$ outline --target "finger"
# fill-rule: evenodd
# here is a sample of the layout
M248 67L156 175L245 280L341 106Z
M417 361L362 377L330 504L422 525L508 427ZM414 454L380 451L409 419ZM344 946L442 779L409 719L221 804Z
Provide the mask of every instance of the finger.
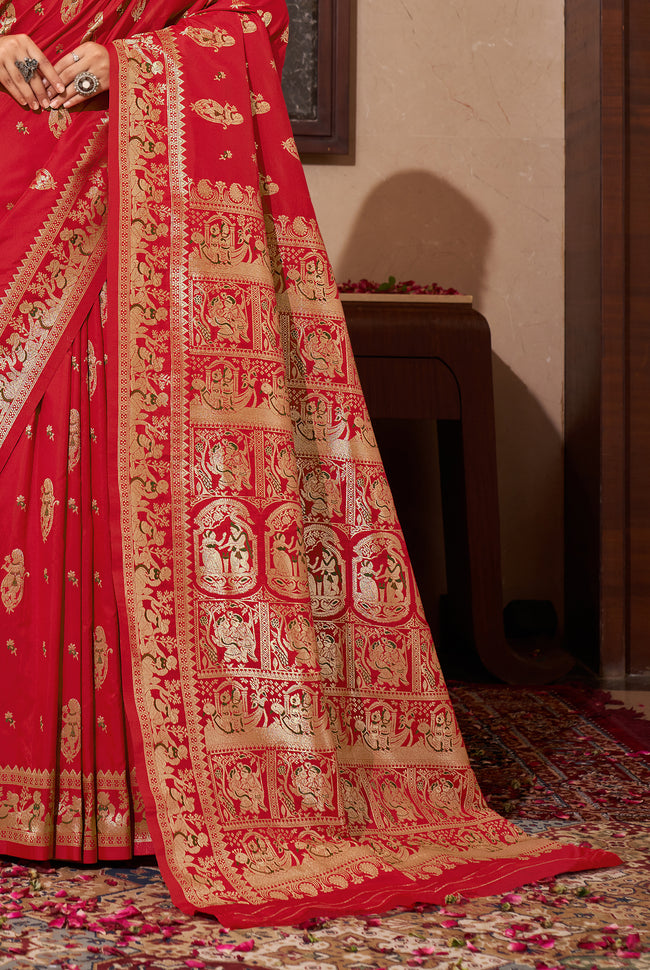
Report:
M73 82L66 86L66 88L63 94L57 94L55 98L51 101L51 107L55 109L64 106L69 107L73 99L82 100L76 91Z
M21 103L29 107L33 110L38 110L40 106L34 92L29 83L28 84L16 66L15 73L10 74L11 79L20 96Z
M48 58L39 51L36 58L39 62L39 74L45 83L44 87L48 85L62 94L65 89L65 85L59 73L51 63Z
M76 89L74 80L67 86L65 95L59 95L52 101L51 106L55 108L62 106L66 108L74 107L76 105L88 101L107 90L108 86L99 79L99 85L96 91L91 94L80 94Z
M57 96L51 103L51 107L55 109L61 107L68 109L77 105L92 100L90 96L79 94L76 89L74 79L66 86L65 93ZM100 84L97 94L101 93L102 88Z
M25 108L27 106L27 102L23 93L18 88L14 80L13 74L10 73L8 67L2 62L0 62L0 83L15 101Z
M45 89L46 85L53 87L62 92L66 87L49 60L35 45L31 45L34 49L29 49L23 58L16 58L16 67L25 85L31 88L34 94L42 102L46 97ZM26 80L17 65L29 59L35 62L37 69L31 78Z
M9 74L15 87L21 94L25 104L36 110L41 106L45 108L49 107L49 99L46 93L45 83L51 84L64 90L64 85L49 61L38 47L30 43L23 57L16 58L14 62L15 72L9 69ZM25 77L23 71L27 66L35 68L32 76ZM46 82L42 79L46 76Z
M64 74L68 74L68 80L82 69L80 66L83 58L83 52L75 50L65 55L55 64L54 68L65 84L64 78Z
M6 90L21 106L26 107L29 105L23 93L14 82L12 77L5 69L4 73L0 73L0 81Z
M50 104L50 100L47 94L43 81L40 76L36 75L30 83L31 90L40 103L43 108L48 108Z
M74 96L63 103L63 108L68 109L73 108L79 104L84 103L92 99L78 95L75 91Z

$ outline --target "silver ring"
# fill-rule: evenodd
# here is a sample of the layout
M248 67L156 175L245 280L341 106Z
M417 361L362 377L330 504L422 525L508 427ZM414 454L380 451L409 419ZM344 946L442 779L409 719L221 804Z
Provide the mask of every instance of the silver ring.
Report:
M75 78L74 83L75 91L80 95L84 97L89 97L95 94L98 90L100 85L99 80L95 75L88 71L80 72Z
M38 60L27 56L24 61L20 60L15 61L16 66L20 72L25 82L29 84L35 75L36 75L39 64Z
M73 62L77 63L80 59L80 56L75 52L73 52L72 55Z

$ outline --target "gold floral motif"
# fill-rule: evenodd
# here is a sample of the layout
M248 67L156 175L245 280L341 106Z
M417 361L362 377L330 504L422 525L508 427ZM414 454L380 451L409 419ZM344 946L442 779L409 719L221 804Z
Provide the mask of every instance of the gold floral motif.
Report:
M227 103L223 105L211 99L205 98L192 103L191 107L199 116L205 120L222 126L224 130L233 125L243 125L244 117L234 105Z
M71 123L72 119L69 111L65 108L59 108L57 109L50 109L48 117L48 122L49 128L55 138L59 139Z
M81 441L80 434L81 428L79 411L74 408L70 410L69 421L68 454L68 473L78 464L80 456Z
M55 507L60 504L58 499L55 498L53 482L50 478L45 478L42 484L40 494L40 521L42 538L45 542L51 531L54 520Z
M83 6L84 0L62 0L60 11L62 20L64 24L69 23L79 12Z
M251 92L251 113L260 115L270 112L271 106L269 102L265 100L263 94L255 94Z
M259 178L260 194L264 196L276 195L279 191L279 185L273 181L272 177L261 172L260 173Z
M187 36L200 46L218 50L224 47L231 47L235 45L235 39L223 28L217 27L213 30L199 27L189 26L183 30L183 34Z
M0 35L4 35L10 33L12 28L16 21L16 12L14 2L2 3L2 8L0 14Z
M81 742L81 706L79 702L76 698L71 698L67 704L62 708L62 723L60 739L61 750L64 757L67 761L71 761L75 759L80 750Z
M94 347L91 341L88 341L87 350L87 377L89 396L92 399L97 388L97 370L101 363L96 357L95 354Z
M109 660L109 656L113 652L106 640L106 635L103 627L99 624L95 629L93 637L94 685L96 690L100 689L104 683L108 672Z
M3 565L6 574L0 585L0 596L7 613L13 612L20 603L23 597L25 580L29 575L25 567L25 560L23 551L17 548L10 554L6 555Z
M96 33L102 25L104 20L104 14L100 11L89 24L82 38L81 43L94 40ZM145 0L141 0L141 5L147 2ZM137 20L137 17L133 18Z
M284 150L288 152L293 157L298 160L300 158L296 143L294 138L292 137L286 139L282 142L282 146Z
M30 186L30 188L43 191L46 190L56 189L56 181L47 168L40 168L37 172Z

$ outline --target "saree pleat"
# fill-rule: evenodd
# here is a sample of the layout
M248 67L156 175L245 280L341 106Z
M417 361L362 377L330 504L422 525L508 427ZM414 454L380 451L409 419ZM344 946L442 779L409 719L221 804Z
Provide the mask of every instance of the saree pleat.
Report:
M234 926L302 919L503 889L552 873L617 863L614 854L527 837L487 808L471 769L434 649L360 387L335 283L311 204L279 87L288 16L282 0L206 0L186 9L172 0L99 8L88 0L60 32L48 20L49 44L75 44L89 32L111 51L110 109L94 103L68 117L29 119L43 137L36 175L20 188L19 211L46 223L16 273L7 257L0 270L6 288L0 321L0 499L10 515L0 540L3 678L0 684L0 849L31 858L109 859L154 849L175 903L188 913L200 908Z
M127 857L151 849L143 808L128 759L121 685L119 633L111 567L106 454L106 401L101 303L97 302L52 378L46 392L33 413L0 478L0 503L9 511L3 529L2 598L2 678L0 682L0 842L2 851L35 859L60 858L86 862Z

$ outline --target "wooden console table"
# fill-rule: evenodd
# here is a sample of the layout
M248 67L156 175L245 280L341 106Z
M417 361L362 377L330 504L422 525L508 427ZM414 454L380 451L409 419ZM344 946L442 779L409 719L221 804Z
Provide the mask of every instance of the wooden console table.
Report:
M463 650L472 646L484 667L497 678L512 684L539 684L553 681L570 671L574 659L552 644L535 658L516 652L504 637L499 522L490 328L484 317L471 307L471 297L429 297L389 295L342 294L343 304L360 377L371 418L433 419L437 422L447 589L454 625L454 638Z

